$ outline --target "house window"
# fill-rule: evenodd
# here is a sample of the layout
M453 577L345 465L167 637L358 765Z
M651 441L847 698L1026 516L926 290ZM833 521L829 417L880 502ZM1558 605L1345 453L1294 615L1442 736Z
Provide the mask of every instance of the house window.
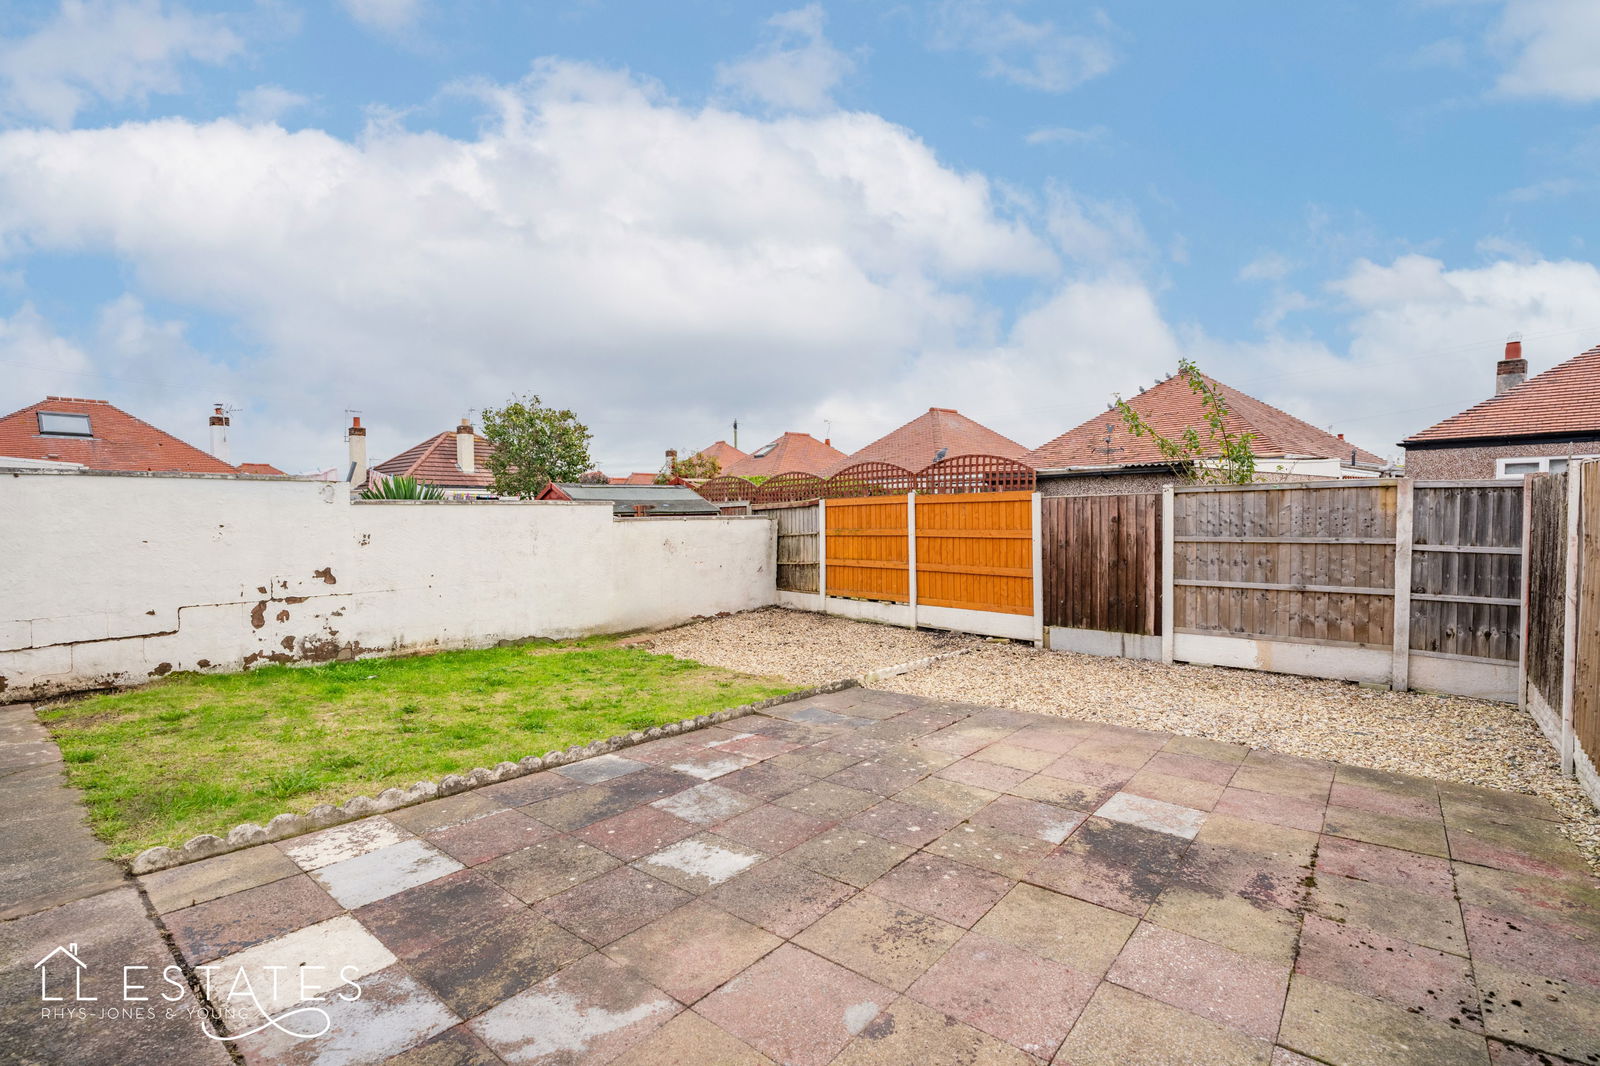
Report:
M762 458L768 455L776 448L778 441L773 441L763 446L752 453L752 458Z
M1497 479L1519 479L1528 473L1563 473L1567 471L1570 457L1515 457L1497 460ZM1595 456L1574 456L1570 459L1580 459L1595 458Z
M36 413L40 434L54 436L93 437L88 414L41 412Z

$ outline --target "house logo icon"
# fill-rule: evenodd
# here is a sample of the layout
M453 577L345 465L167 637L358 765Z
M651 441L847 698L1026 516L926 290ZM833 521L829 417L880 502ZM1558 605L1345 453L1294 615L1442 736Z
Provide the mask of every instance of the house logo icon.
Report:
M40 976L41 1000L51 1002L62 1002L69 997L57 995L50 995L50 964L54 965L58 972L70 966L73 977L73 999L82 1002L96 1001L97 997L83 995L81 987L82 976L87 967L78 954L79 949L77 943L71 943L65 946L58 946L35 964ZM58 960L58 955L66 958Z

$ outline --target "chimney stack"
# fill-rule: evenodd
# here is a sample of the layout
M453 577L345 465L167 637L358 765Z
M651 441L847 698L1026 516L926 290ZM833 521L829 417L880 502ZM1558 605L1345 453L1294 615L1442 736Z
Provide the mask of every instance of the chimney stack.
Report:
M225 413L222 405L215 405L213 415L209 418L210 432L210 451L213 456L224 462L229 462L228 427L231 421Z
M349 462L351 463L350 482L352 486L362 486L366 483L368 472L366 430L361 424L359 415L352 417L352 423L347 432Z
M458 468L464 473L470 474L475 472L475 447L474 428L467 418L463 417L456 431L456 455Z
M1498 396L1523 383L1527 374L1527 362L1522 356L1521 333L1513 333L1506 343L1503 358L1497 363L1495 394Z

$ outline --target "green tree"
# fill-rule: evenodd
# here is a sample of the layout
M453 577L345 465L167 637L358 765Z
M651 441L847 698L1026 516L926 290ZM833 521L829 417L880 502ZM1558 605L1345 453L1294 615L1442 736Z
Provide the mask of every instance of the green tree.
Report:
M1255 476L1255 457L1251 446L1258 436L1252 432L1234 433L1227 426L1228 406L1219 388L1202 374L1192 360L1181 358L1179 372L1190 389L1200 397L1205 432L1194 426L1187 426L1176 439L1169 439L1153 428L1119 395L1115 395L1115 405L1130 433L1153 441L1177 476L1190 481L1230 484L1251 484Z
M679 458L677 452L673 452L655 480L657 484L669 484L675 477L687 480L702 480L717 477L721 466L715 457L698 453L691 454L684 458Z
M556 410L543 406L538 395L523 397L515 396L503 407L483 411L483 432L493 449L485 462L493 478L493 490L497 495L533 498L553 481L574 482L593 465L588 449L591 433L571 410Z

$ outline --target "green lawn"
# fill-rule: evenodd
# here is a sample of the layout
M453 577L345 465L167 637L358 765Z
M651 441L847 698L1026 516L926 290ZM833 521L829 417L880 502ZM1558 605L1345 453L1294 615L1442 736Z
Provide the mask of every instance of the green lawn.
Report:
M84 792L94 830L121 856L158 844L174 846L199 833L223 834L242 821L267 822L272 816L473 769L767 698L794 688L775 679L749 676L618 645L613 637L301 667L270 666L239 674L177 674L136 690L90 697L39 711L64 753L69 780Z

